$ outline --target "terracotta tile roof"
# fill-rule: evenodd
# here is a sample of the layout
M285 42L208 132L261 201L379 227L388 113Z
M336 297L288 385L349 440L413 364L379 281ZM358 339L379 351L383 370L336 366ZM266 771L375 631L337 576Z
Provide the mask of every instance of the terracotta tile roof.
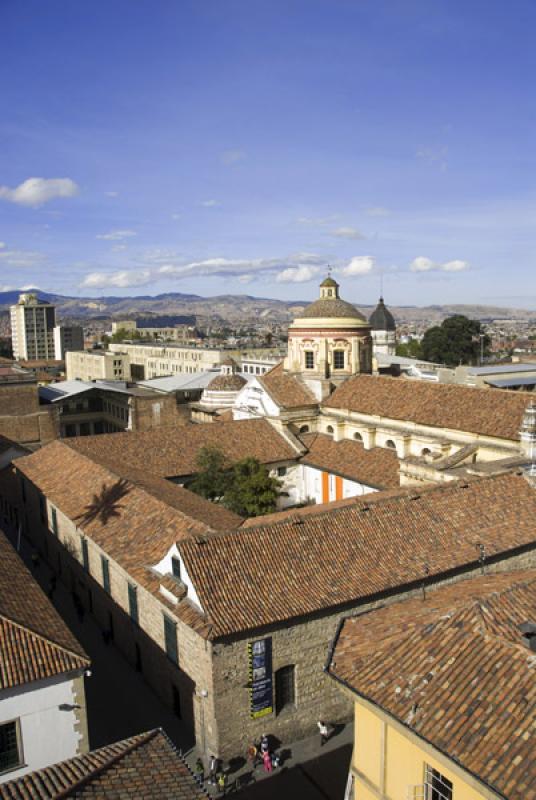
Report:
M147 431L118 433L64 440L69 447L92 458L113 460L118 463L127 463L132 467L141 469L155 476L171 477L191 475L197 471L197 454L202 447L211 446L220 449L232 463L248 456L256 458L263 463L273 463L295 458L296 453L284 438L276 432L267 420L257 419L226 422L217 425L205 424L194 424L182 426L162 427Z
M309 451L301 458L301 462L364 484L377 488L394 488L400 486L399 473L399 462L395 451L384 448L365 449L362 442L346 439L336 442L329 436L323 434L304 434L300 438Z
M209 538L204 542L184 539L178 545L215 638L361 601L382 592L394 592L398 587L477 564L482 544L487 558L525 546L536 545L534 522L536 511L536 492L522 475L506 474L462 483L452 483L419 490L412 489L370 494L364 498L325 513L291 517L279 522L243 528L232 534Z
M138 576L145 571L145 567L157 564L175 541L193 535L204 535L215 530L234 528L242 521L237 515L161 478L151 476L122 463L118 465L111 461L100 463L70 447L62 440L51 444L27 457L17 460L16 467L61 511L82 531L132 575Z
M162 730L154 730L115 743L35 772L30 773L18 779L0 785L0 799L5 800L58 800L62 798L117 798L137 800L168 798L175 800L205 800L208 796L197 784L186 763Z
M318 401L297 376L285 373L283 369L283 363L280 363L262 376L257 376L257 379L278 406L286 408L297 408L305 406L313 406L318 404Z
M322 404L325 409L343 409L388 419L393 419L446 429L458 430L511 440L519 440L519 432L523 415L528 402L527 396L522 393L484 389L382 376L359 375L346 381Z
M71 633L49 600L33 578L3 533L0 531L0 690L86 668L90 663L88 657L81 646Z
M329 672L360 695L372 701L479 778L495 791L511 800L534 800L536 792L536 655L523 641L520 625L528 621L536 622L536 570L481 576L428 592L425 599L403 601L364 615L345 620L336 642Z

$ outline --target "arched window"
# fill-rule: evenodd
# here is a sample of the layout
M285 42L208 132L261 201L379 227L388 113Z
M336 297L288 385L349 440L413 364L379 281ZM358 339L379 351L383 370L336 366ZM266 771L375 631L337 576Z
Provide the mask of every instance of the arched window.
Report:
M309 431L309 426L307 425L302 425L299 430L300 435L301 434L310 432Z
M363 441L363 439L362 435L358 432L355 432L353 438L357 441Z
M423 448L421 452L421 456L427 456L431 455L431 450L428 448Z
M326 433L332 435L334 432L334 430L332 426L330 425L328 425L326 429Z
M396 446L394 441L390 439L385 442L385 447L391 449L395 449L396 451Z

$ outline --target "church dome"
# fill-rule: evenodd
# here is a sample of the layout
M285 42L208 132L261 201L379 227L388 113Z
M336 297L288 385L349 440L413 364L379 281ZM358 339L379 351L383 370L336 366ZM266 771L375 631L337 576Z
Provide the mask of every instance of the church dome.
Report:
M384 303L383 297L380 297L379 302L369 319L370 327L375 331L396 331L396 326L395 319Z
M351 304L338 298L331 298L321 297L310 305L301 313L300 318L348 318L357 319L366 322L365 317Z

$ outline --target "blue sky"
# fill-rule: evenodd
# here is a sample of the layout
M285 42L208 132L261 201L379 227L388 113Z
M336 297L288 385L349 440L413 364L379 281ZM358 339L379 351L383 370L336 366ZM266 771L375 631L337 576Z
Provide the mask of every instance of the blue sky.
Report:
M341 282L343 296L356 302L375 302L383 275L385 299L392 304L463 302L536 307L534 264L536 249L536 47L536 4L531 0L389 0L45 0L0 0L0 287L34 286L71 295L154 294L173 290L208 295L231 292L285 298L313 299L328 262Z

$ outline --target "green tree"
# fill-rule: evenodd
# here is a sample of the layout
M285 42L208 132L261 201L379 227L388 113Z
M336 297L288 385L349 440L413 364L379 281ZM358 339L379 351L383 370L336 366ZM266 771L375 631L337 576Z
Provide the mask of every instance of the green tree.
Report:
M143 335L137 330L128 330L124 328L120 328L111 335L111 341L115 343L120 343L126 340L142 339Z
M230 466L222 452L215 447L202 447L199 452L196 461L199 470L187 488L214 502L220 502L235 513L245 517L262 515L275 511L281 483L279 480L271 476L266 467L255 458L246 458Z
M270 475L267 468L255 458L245 458L233 466L230 484L224 495L223 502L227 508L242 516L259 516L275 511L281 483L278 479Z
M476 364L480 362L481 348L485 357L489 354L490 338L481 332L481 323L477 320L472 320L462 315L455 315L444 320L440 326L434 326L425 332L422 342L422 357L429 361L444 363L450 366L456 366L460 364Z
M231 476L230 468L223 453L217 448L208 446L201 448L197 456L196 463L199 470L193 480L189 483L187 488L200 495L212 501L221 501L230 486Z
M415 339L409 339L408 343L401 343L397 344L396 349L396 355L406 357L418 359L423 359L421 345L419 341Z

